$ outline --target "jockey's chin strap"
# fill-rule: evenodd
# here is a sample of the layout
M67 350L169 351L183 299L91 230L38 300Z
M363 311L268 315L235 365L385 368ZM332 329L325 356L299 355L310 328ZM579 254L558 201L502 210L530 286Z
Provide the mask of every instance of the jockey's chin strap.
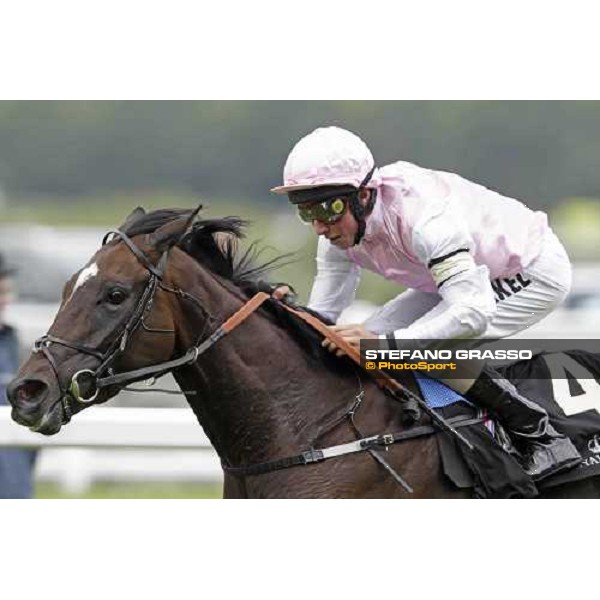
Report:
M366 204L364 207L360 199L360 194L370 180L375 170L375 164L364 178L354 194L352 194L350 201L350 209L358 224L358 228L354 240L354 245L359 244L363 237L366 229L366 219L373 209L377 194L377 189L374 188L370 190L369 196Z

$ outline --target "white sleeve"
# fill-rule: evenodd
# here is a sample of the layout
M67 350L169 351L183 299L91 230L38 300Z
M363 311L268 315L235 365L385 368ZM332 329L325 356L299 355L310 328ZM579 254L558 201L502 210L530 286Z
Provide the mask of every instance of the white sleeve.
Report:
M408 289L392 299L376 310L365 322L364 326L368 331L378 334L389 332L408 327L424 315L442 301L441 297L436 293L428 293L412 289Z
M428 267L442 297L442 302L409 327L400 329L393 332L394 337L401 339L436 339L469 338L482 336L496 312L496 305L487 266L476 264L471 253L473 242L470 234L464 223L457 214L452 212L450 205L446 204L416 226L413 232L413 249L418 258Z
M489 272L486 266L476 266L473 262L474 268L463 272L447 280L439 291L443 301L413 324L406 328L396 330L391 334L398 339L442 339L471 338L483 336L496 311L495 299L489 279ZM379 337L386 338L385 334Z
M350 260L344 251L333 246L326 238L319 237L316 260L317 272L310 296L308 307L320 313L334 322L338 319L343 310L352 303L360 280L360 268Z
M449 257L455 255L460 258L474 247L473 239L463 219L453 208L453 204L449 202L432 206L431 210L414 226L412 233L412 248L418 259L430 269L438 287L442 284L445 278L441 278L431 267Z

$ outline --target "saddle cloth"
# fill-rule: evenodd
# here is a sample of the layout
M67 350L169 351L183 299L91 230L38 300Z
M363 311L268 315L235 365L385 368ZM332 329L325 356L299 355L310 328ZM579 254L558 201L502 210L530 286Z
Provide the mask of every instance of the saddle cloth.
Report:
M440 432L437 437L444 473L458 488L471 488L475 497L490 498L534 497L539 493L532 480L522 469L516 459L505 451L500 443L494 439L494 434L497 430L493 419L485 419L485 414L461 395L444 384L415 371L414 376L423 400L445 418L460 416L470 417L479 416L484 418L483 422L463 427L459 430L475 448L474 452L470 451L449 434Z
M522 394L546 409L556 430L568 436L573 442L583 457L582 463L575 468L542 481L540 487L551 487L600 475L600 354L579 350L571 350L558 353L540 353L531 360L518 362L503 368L503 374L514 383Z
M499 369L506 378L512 381L522 394L539 404L548 412L551 422L556 429L570 437L582 455L583 461L578 467L551 477L536 484L526 475L515 458L503 450L499 441L505 434L501 426L489 420L482 424L465 427L460 430L476 448L476 452L470 452L446 433L440 433L438 437L440 452L445 473L459 487L473 487L475 496L500 498L515 497L535 497L541 489L600 475L600 359L600 355L576 350L562 353L541 353L531 360L518 362ZM474 416L478 409L458 393L436 380L415 372L415 379L426 403L446 418L459 415ZM564 369L566 373L559 373L558 369Z
M446 407L458 402L463 402L470 404L462 395L440 382L425 375L415 372L415 378L422 395L423 399L430 408L438 409Z

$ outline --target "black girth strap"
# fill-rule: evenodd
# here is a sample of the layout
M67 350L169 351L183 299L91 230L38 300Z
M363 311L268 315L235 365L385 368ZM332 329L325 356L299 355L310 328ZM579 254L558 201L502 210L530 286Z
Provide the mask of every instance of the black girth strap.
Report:
M225 471L233 475L242 476L257 475L301 465L306 465L349 454L366 451L378 448L386 448L393 444L438 433L440 428L429 425L423 425L399 432L378 435L360 439L347 443L320 449L311 449L300 454L270 461L243 466L232 466L222 462L222 466ZM459 428L483 422L484 418L466 418L462 416L447 419L454 429Z

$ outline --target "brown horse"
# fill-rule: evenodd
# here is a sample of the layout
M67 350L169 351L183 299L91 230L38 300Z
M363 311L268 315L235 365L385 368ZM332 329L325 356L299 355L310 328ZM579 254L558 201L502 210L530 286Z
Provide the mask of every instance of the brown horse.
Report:
M454 487L442 471L436 435L424 435L374 450L355 452L311 463L307 450L336 446L383 433L407 431L398 404L379 388L373 380L345 358L337 359L321 347L319 337L281 309L277 302L270 299L221 340L221 325L248 301L247 291L262 269L251 267L249 252L240 257L235 245L244 225L240 219L198 220L192 226L197 210L162 210L147 214L137 208L116 233L65 286L61 306L50 329L9 386L8 393L15 421L43 434L53 435L79 411L112 398L128 382L171 371L225 467L224 497L379 498L412 498L467 497L471 491ZM308 464L251 471L244 468L288 457L309 457ZM565 486L565 496L598 495L597 486ZM412 486L412 494L393 477L395 471Z

